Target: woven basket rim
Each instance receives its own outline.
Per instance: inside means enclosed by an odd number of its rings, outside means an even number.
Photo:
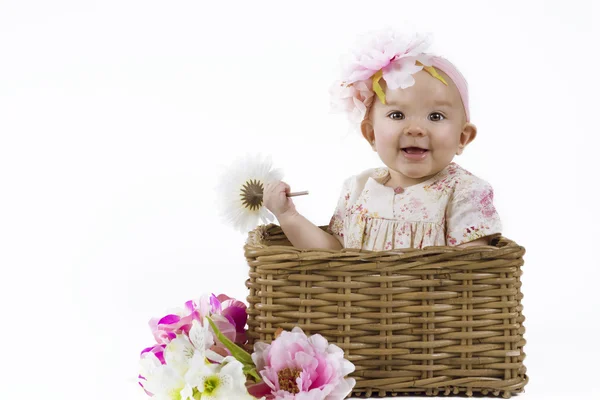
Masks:
[[[336,250],[320,248],[302,249],[289,245],[268,245],[263,242],[270,236],[281,235],[285,236],[279,225],[272,223],[257,226],[254,230],[249,231],[244,248],[245,252],[269,248],[281,254],[289,253],[293,254],[302,253],[321,253],[330,257],[366,256],[369,258],[376,258],[388,256],[398,256],[402,258],[410,258],[434,255],[451,252],[465,254],[485,252],[497,252],[500,250],[512,253],[516,251],[525,253],[525,248],[507,237],[501,235],[493,239],[495,244],[464,247],[450,246],[428,246],[421,249],[410,248],[376,251],[351,248],[344,248],[340,250]],[[323,225],[318,227],[327,231],[328,225]]]

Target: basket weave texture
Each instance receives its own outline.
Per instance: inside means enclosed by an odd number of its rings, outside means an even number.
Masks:
[[[302,250],[292,247],[279,226],[271,224],[261,226],[250,232],[244,250],[250,269],[246,285],[249,289],[248,332],[250,346],[256,341],[271,342],[278,327],[289,330],[298,325],[307,334],[318,333],[344,350],[346,358],[357,368],[350,376],[356,379],[353,395],[370,397],[409,394],[437,395],[463,393],[471,397],[474,393],[507,397],[522,391],[528,379],[523,361],[524,332],[520,290],[524,248],[503,237],[496,240],[493,245],[464,248],[448,247],[433,247],[374,252],[345,249],[337,251],[320,249]]]

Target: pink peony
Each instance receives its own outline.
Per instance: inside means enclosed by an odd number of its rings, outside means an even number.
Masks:
[[[333,344],[328,344],[327,340],[318,334],[312,335],[309,339],[300,328],[296,327],[290,332],[284,332],[269,345],[259,342],[255,343],[252,359],[265,383],[270,387],[272,396],[276,399],[287,400],[340,400],[345,398],[351,391],[355,384],[355,379],[343,377],[354,371],[355,366],[344,358],[344,352],[337,346]]]

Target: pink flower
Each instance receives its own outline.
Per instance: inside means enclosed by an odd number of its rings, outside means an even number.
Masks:
[[[416,66],[416,60],[425,65],[431,65],[430,56],[423,53],[430,47],[429,37],[417,34],[412,35],[398,34],[390,30],[386,30],[366,37],[366,43],[356,50],[348,62],[344,72],[344,81],[348,84],[369,79],[380,70],[383,72],[383,77],[390,88],[395,89],[400,87],[405,88],[414,84],[414,80],[410,75],[421,70],[423,66]]]
[[[153,318],[148,322],[155,340],[160,344],[167,344],[176,337],[176,334],[181,333],[188,333],[191,328],[191,325],[194,318],[194,314],[186,315],[186,316],[174,314],[169,314],[159,319]]]
[[[176,337],[176,334],[188,334],[194,319],[202,321],[204,317],[214,313],[220,312],[220,303],[215,295],[204,295],[197,301],[189,301],[185,303],[185,308],[176,310],[172,313],[160,318],[154,318],[149,321],[149,325],[156,341],[160,344],[167,344]]]
[[[231,298],[223,294],[221,294],[216,297],[220,302],[220,306],[221,310],[220,314],[228,319],[228,321],[232,323],[236,330],[235,342],[239,344],[245,344],[247,341],[245,325],[247,321],[247,306],[242,302],[235,299]]]
[[[230,340],[242,345],[247,342],[247,337],[245,327],[247,319],[246,304],[223,294],[217,296],[213,295],[203,295],[199,299],[186,302],[184,309],[179,309],[161,318],[153,318],[148,322],[153,335],[158,344],[168,344],[179,334],[189,335],[193,320],[203,321],[204,317],[210,316],[221,332]],[[213,334],[215,344],[210,349],[225,357],[231,355],[210,329]]]
[[[193,313],[197,312],[202,319],[206,316],[213,314],[219,314],[221,310],[221,304],[217,297],[212,294],[210,296],[206,295],[201,296],[199,300],[191,300],[185,303],[185,308],[189,313]]]
[[[347,112],[352,123],[361,122],[365,115],[367,108],[373,100],[373,76],[381,70],[382,77],[389,89],[407,88],[414,85],[415,81],[412,75],[421,70],[426,66],[432,66],[432,55],[424,53],[430,45],[428,36],[416,34],[409,35],[387,30],[364,37],[366,40],[343,61],[342,80],[335,83],[330,90],[332,110]]]
[[[140,355],[141,356],[148,352],[152,352],[158,359],[161,363],[161,364],[165,364],[164,354],[164,350],[166,346],[166,344],[158,344],[151,347],[149,347],[143,350],[142,351]]]
[[[219,315],[212,315],[211,318],[221,333],[233,342],[237,342],[237,335],[235,327],[225,316]],[[211,327],[209,330],[213,335],[215,342],[215,346],[222,348],[226,354],[226,355],[230,355],[230,353],[220,341],[216,337]],[[223,353],[213,349],[220,354],[224,355]]]
[[[360,123],[365,116],[367,108],[371,104],[374,93],[372,90],[370,81],[359,81],[351,85],[346,82],[338,81],[330,88],[331,107],[334,112],[346,112],[353,123]]]
[[[259,342],[255,343],[252,359],[265,383],[271,388],[271,392],[275,399],[296,400],[340,400],[345,398],[351,391],[355,384],[355,379],[343,377],[355,370],[354,365],[345,359],[343,351],[337,346],[333,344],[328,344],[327,340],[318,334],[312,335],[309,339],[300,328],[296,327],[290,332],[284,332],[269,345]]]

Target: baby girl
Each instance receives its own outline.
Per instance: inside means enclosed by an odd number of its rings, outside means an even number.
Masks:
[[[360,129],[370,148],[377,153],[385,167],[372,168],[352,176],[344,181],[339,200],[326,232],[299,214],[289,196],[290,186],[282,181],[266,184],[264,196],[265,206],[275,215],[282,229],[294,247],[308,248],[384,250],[433,246],[458,246],[489,245],[491,239],[501,234],[501,222],[493,204],[493,190],[489,184],[452,161],[476,138],[477,128],[470,120],[467,84],[461,73],[446,59],[426,53],[429,44],[426,37],[418,35],[411,37],[385,32],[378,36],[349,63],[343,81],[335,85],[334,101],[344,108]]]

